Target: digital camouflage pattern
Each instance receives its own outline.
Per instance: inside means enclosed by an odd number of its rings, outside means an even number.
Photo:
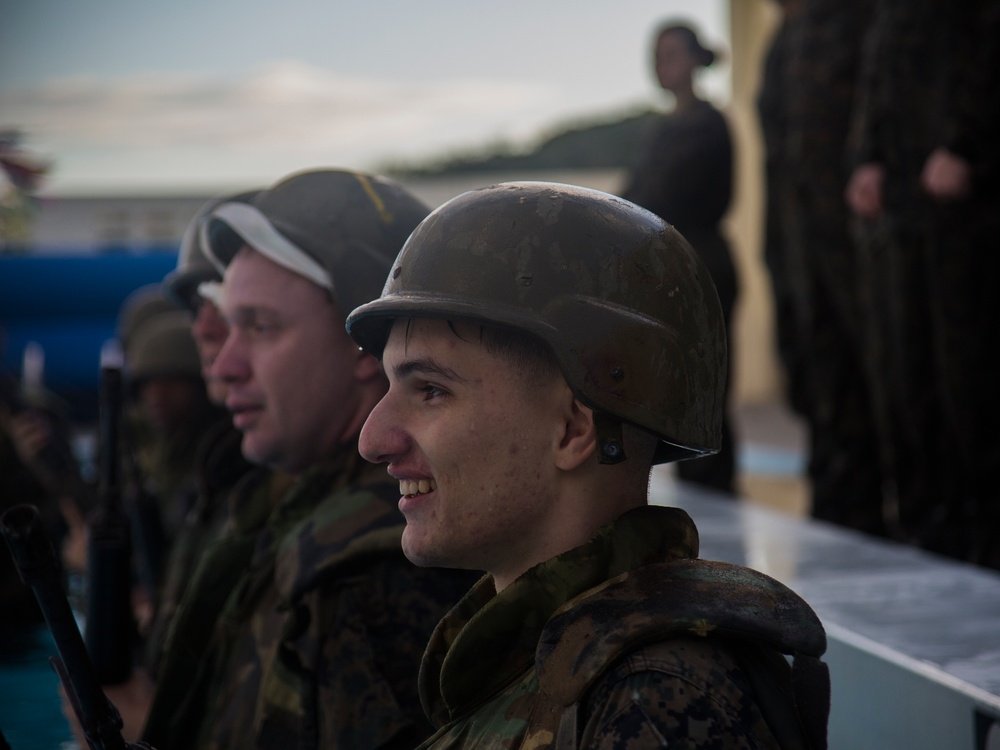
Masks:
[[[468,573],[415,568],[402,554],[400,540],[404,521],[397,508],[398,486],[381,468],[362,461],[354,443],[344,446],[336,458],[308,472],[295,483],[259,533],[245,568],[226,601],[203,659],[205,664],[190,692],[198,698],[178,713],[169,747],[224,748],[397,748],[413,747],[433,730],[422,713],[416,691],[416,676],[423,647],[437,622],[478,576]]]
[[[893,530],[901,539],[956,558],[1000,568],[1000,500],[995,479],[1000,468],[1000,440],[996,428],[1000,413],[995,344],[1000,338],[1000,255],[995,250],[1000,230],[1000,110],[996,93],[1000,84],[1000,4],[990,0],[943,3],[932,0],[878,0],[866,44],[852,134],[852,164],[876,163],[885,167],[884,212],[880,219],[859,223],[866,345],[886,485],[893,490]],[[941,146],[964,158],[972,169],[972,193],[964,198],[944,203],[932,199],[921,187],[920,176],[930,154]]]
[[[420,674],[421,699],[429,716],[441,728],[422,748],[699,748],[824,747],[829,691],[824,665],[817,659],[825,649],[825,635],[817,618],[803,601],[779,583],[746,568],[697,560],[697,532],[689,517],[679,509],[646,507],[631,511],[600,531],[589,543],[533,568],[496,596],[491,578],[482,579],[439,625],[426,651]],[[795,665],[810,690],[792,695],[789,668],[778,651],[796,655]]]

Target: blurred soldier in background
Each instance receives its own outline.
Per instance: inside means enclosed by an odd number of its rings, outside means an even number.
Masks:
[[[158,598],[154,621],[147,643],[145,666],[155,675],[169,625],[202,556],[219,536],[229,516],[228,499],[234,487],[253,467],[242,455],[240,447],[241,435],[233,426],[227,412],[198,438],[192,471],[196,495],[177,532],[165,565],[163,586]],[[214,200],[203,206],[186,230],[179,253],[177,268],[164,279],[164,289],[170,297],[194,314],[191,329],[208,398],[217,407],[224,409],[227,390],[225,381],[211,375],[211,368],[228,335],[228,327],[217,306],[221,274],[209,261],[201,245],[201,228],[204,217],[224,200],[245,201],[256,193],[244,193],[227,199]]]
[[[788,378],[790,401],[809,429],[808,477],[811,485],[811,515],[876,535],[885,535],[881,470],[864,355],[864,333],[866,329],[855,244],[849,230],[849,216],[842,197],[850,172],[844,156],[860,61],[862,40],[871,15],[873,0],[791,0],[781,3],[784,15],[769,52],[758,102],[767,156],[767,233],[765,254],[774,290],[779,347]]]
[[[160,683],[143,737],[157,748],[413,747],[430,732],[416,693],[416,672],[423,646],[440,617],[475,579],[469,575],[415,568],[401,553],[398,484],[357,455],[357,436],[368,412],[385,391],[386,383],[375,359],[359,351],[343,330],[346,311],[376,296],[402,243],[428,209],[394,183],[359,173],[325,170],[295,174],[244,202],[224,202],[206,218],[207,252],[226,269],[221,306],[231,330],[210,372],[227,384],[226,403],[242,436],[243,456],[293,476],[292,486],[278,498],[269,492],[232,508],[230,528],[204,558],[171,627]],[[203,591],[227,583],[221,602],[210,600]]]
[[[1000,254],[995,250],[1000,232],[1000,41],[1000,4],[987,0],[945,4],[930,0],[878,0],[868,37],[852,139],[853,173],[845,195],[859,222],[867,307],[868,353],[887,485],[895,495],[891,522],[898,536],[937,552],[1000,568],[1000,504],[996,480],[1000,465],[1000,439],[995,426],[1000,417],[1000,372],[993,346],[1000,338]]]

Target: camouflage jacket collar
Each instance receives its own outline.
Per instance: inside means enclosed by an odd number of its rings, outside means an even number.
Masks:
[[[402,557],[401,536],[406,521],[398,509],[399,492],[398,483],[389,477],[384,466],[367,463],[359,454],[355,442],[347,455],[341,455],[335,463],[326,465],[289,503],[307,506],[307,511],[283,538],[277,552],[275,576],[278,593],[286,603],[294,600],[321,580],[373,556],[395,555]]]
[[[252,569],[273,564],[278,543],[294,525],[302,521],[321,500],[351,481],[368,466],[358,454],[356,441],[352,441],[326,460],[314,465],[301,475],[276,484],[279,488],[286,487],[277,497],[272,493],[256,493],[244,499],[249,503],[234,514],[235,523],[244,533],[255,532],[256,540],[250,563]]]
[[[520,676],[534,664],[539,637],[554,612],[574,598],[629,570],[664,561],[696,557],[698,548],[697,530],[688,515],[681,509],[647,506],[628,512],[609,525],[602,527],[588,543],[533,567],[496,596],[490,576],[483,578],[439,624],[426,650],[420,673],[420,691],[425,710],[435,724],[442,725],[468,712]]]

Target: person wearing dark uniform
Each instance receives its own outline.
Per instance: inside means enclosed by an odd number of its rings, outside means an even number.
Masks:
[[[698,97],[694,88],[694,75],[699,68],[712,65],[716,53],[703,47],[690,27],[682,25],[666,25],[657,33],[655,49],[655,69],[660,85],[674,95],[674,109],[662,118],[639,153],[621,194],[624,198],[653,212],[681,231],[703,259],[714,281],[722,306],[727,333],[731,330],[732,313],[738,294],[738,280],[729,245],[720,224],[729,207],[732,193],[732,144],[728,125],[722,113],[708,102]],[[721,450],[713,456],[679,465],[677,474],[683,479],[731,493],[735,490],[736,448],[727,408],[723,421]],[[729,392],[727,376],[726,401]]]
[[[765,256],[771,276],[779,344],[787,377],[789,401],[808,426],[808,478],[810,486],[810,512],[814,517],[880,536],[886,536],[885,509],[877,433],[864,353],[866,322],[862,307],[862,282],[848,211],[842,196],[849,177],[845,150],[860,64],[862,43],[872,12],[873,0],[791,0],[781,3],[784,16],[770,47],[758,101],[767,158],[767,220]]]
[[[885,484],[894,492],[892,530],[900,539],[957,558],[1000,569],[1000,506],[996,478],[1000,465],[1000,443],[995,426],[1000,416],[999,372],[993,345],[998,339],[1000,256],[996,249],[1000,226],[1000,108],[996,94],[1000,82],[1000,6],[990,0],[944,3],[927,0],[878,0],[867,38],[851,146],[853,173],[845,194],[858,222],[867,305],[867,338],[872,388],[877,397]]]

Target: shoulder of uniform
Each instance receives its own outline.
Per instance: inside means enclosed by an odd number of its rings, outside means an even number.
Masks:
[[[818,658],[826,649],[825,631],[813,610],[791,589],[766,575],[742,566],[694,559],[673,561],[632,570],[569,602],[552,617],[543,630],[535,656],[541,688],[560,705],[573,704],[596,679],[623,657],[656,642],[684,637],[705,638],[710,636],[750,640],[784,654]]]
[[[275,574],[278,591],[286,601],[292,601],[329,578],[339,576],[345,571],[383,558],[402,559],[401,536],[405,522],[396,505],[398,494],[390,495],[383,485],[366,483],[349,485],[323,497],[306,517],[285,534],[278,548]]]

